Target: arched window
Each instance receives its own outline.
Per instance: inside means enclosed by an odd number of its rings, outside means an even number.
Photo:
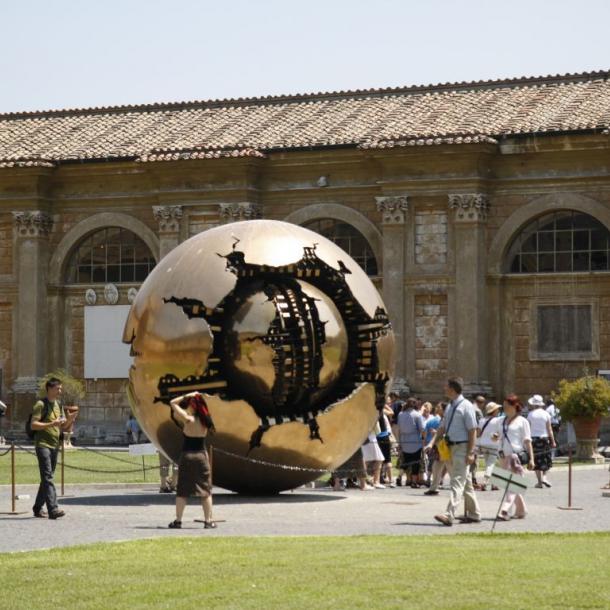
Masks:
[[[352,226],[344,222],[328,218],[310,221],[303,226],[318,233],[333,242],[347,252],[362,268],[369,276],[376,276],[378,272],[377,262],[372,250],[364,236],[356,229]]]
[[[114,227],[108,227],[93,233],[81,241],[74,250],[67,267],[66,282],[70,284],[113,283],[138,283],[144,281],[156,263],[154,258],[147,245],[132,232],[122,228]]]
[[[516,237],[512,244],[507,257],[507,268],[510,273],[546,273],[606,271],[610,270],[610,232],[596,219],[586,214],[572,211],[560,211],[545,215],[533,221]]]

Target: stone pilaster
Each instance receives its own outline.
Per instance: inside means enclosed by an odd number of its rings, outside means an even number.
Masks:
[[[262,209],[260,205],[250,202],[234,202],[232,203],[223,203],[219,204],[219,215],[223,224],[240,221],[257,219],[262,217]]]
[[[481,193],[449,194],[449,208],[452,213],[453,227],[453,246],[455,261],[455,302],[452,308],[455,316],[455,335],[453,361],[456,365],[454,372],[462,376],[465,382],[465,393],[489,393],[491,389],[488,380],[487,310],[486,305],[486,248],[485,237],[486,223],[490,205],[487,196]]]
[[[376,197],[376,206],[382,217],[383,247],[383,298],[388,311],[395,335],[396,341],[396,365],[394,387],[398,390],[408,388],[406,380],[405,292],[405,273],[406,259],[405,254],[406,232],[406,221],[408,209],[408,198],[405,194],[398,196],[386,196]]]
[[[17,271],[18,291],[16,325],[17,346],[15,383],[13,387],[15,394],[17,410],[24,411],[36,392],[38,379],[46,373],[47,355],[47,325],[48,321],[47,300],[47,273],[49,254],[48,237],[52,227],[52,218],[44,211],[14,211],[13,215],[17,260]],[[18,420],[24,414],[17,413]]]
[[[153,213],[154,217],[159,223],[160,251],[159,255],[161,259],[174,248],[178,245],[181,221],[183,214],[182,206],[176,205],[169,205],[165,206],[153,206]]]

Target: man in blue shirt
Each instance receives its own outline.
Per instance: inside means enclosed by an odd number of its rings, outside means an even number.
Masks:
[[[447,464],[447,468],[450,475],[451,495],[445,512],[435,515],[434,519],[446,526],[451,526],[456,518],[456,514],[463,496],[465,504],[465,517],[458,519],[466,523],[480,522],[481,518],[480,510],[469,473],[469,466],[475,462],[475,446],[477,430],[477,423],[475,410],[471,402],[465,399],[462,394],[463,380],[457,376],[448,379],[444,389],[446,396],[450,402],[445,411],[443,420],[434,441],[435,445],[443,436],[451,448],[451,458]]]

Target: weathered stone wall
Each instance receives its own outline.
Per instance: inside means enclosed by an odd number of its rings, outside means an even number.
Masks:
[[[438,392],[443,380],[447,375],[448,365],[448,328],[447,319],[448,311],[446,294],[424,294],[415,296],[415,364],[417,383],[428,386],[439,384]]]
[[[433,264],[444,265],[447,261],[447,213],[435,210],[422,210],[415,213],[415,260],[416,264]]]

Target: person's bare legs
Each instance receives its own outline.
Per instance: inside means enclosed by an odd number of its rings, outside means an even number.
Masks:
[[[208,523],[212,521],[212,507],[213,507],[211,494],[202,497],[202,506],[204,514],[204,520]]]
[[[176,519],[178,522],[182,522],[182,518],[187,502],[187,498],[178,496],[176,498]]]

